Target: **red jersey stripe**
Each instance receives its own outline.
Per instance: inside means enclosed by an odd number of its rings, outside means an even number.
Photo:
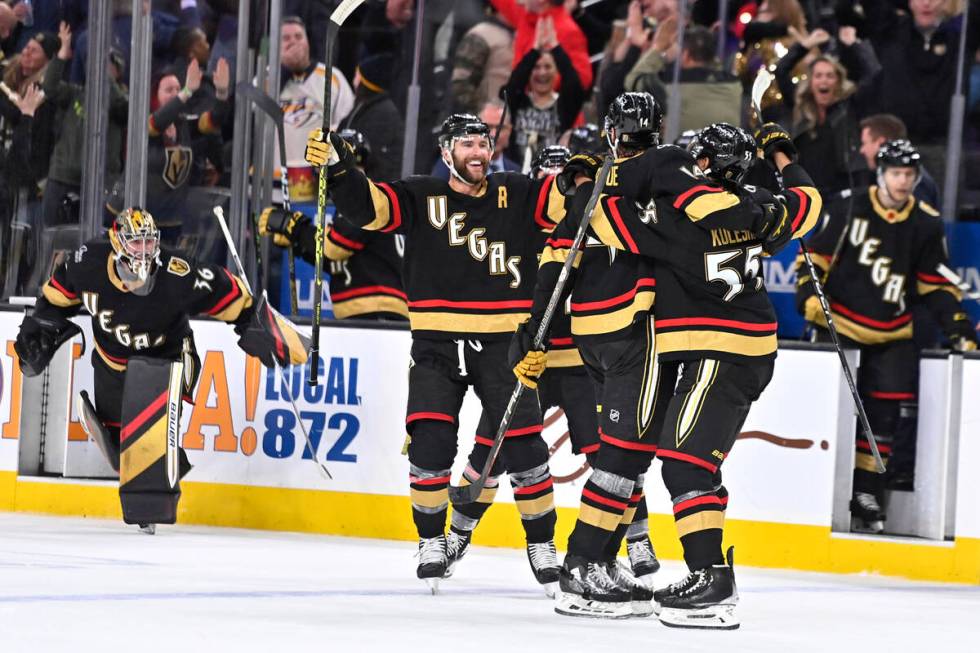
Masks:
[[[242,292],[238,284],[228,270],[222,267],[222,270],[228,278],[232,287],[231,291],[224,297],[211,309],[206,313],[210,315],[214,315],[222,311],[229,304],[240,296]]]
[[[639,250],[633,238],[622,219],[617,203],[623,198],[617,197],[610,198],[606,205],[610,208],[610,213],[620,233],[625,238],[625,243],[632,253],[638,254]]]
[[[592,302],[576,303],[571,303],[571,309],[574,311],[586,311],[597,310],[614,306],[628,301],[634,298],[637,292],[645,288],[655,288],[656,284],[656,280],[652,278],[641,278],[637,282],[633,289],[621,295],[609,299]]]
[[[407,301],[407,295],[399,289],[380,285],[375,286],[367,286],[333,294],[331,299],[335,302],[341,301],[355,297],[367,295],[378,294],[391,295]]]
[[[376,185],[387,195],[391,208],[391,220],[388,226],[387,226],[380,231],[385,232],[389,232],[394,231],[400,227],[402,223],[401,210],[400,204],[396,193],[387,183],[379,182]]]
[[[668,458],[690,463],[703,468],[707,469],[713,473],[718,470],[718,466],[707,461],[677,451],[660,449],[656,455],[660,458]]]
[[[348,238],[339,233],[335,229],[331,229],[328,233],[328,238],[334,241],[341,246],[351,250],[359,251],[364,249],[365,244]]]
[[[797,188],[790,188],[789,190],[798,196],[800,201],[800,205],[797,214],[794,218],[792,224],[792,232],[795,233],[807,212],[810,200],[806,194]]]
[[[655,327],[664,328],[687,326],[712,326],[727,327],[750,331],[775,331],[779,325],[775,322],[771,323],[752,323],[718,318],[702,317],[696,317],[692,318],[676,318],[655,320]]]
[[[832,302],[830,306],[832,310],[860,324],[880,329],[895,329],[911,322],[912,318],[911,312],[892,320],[888,321],[881,321],[862,315],[851,310],[842,305]]]
[[[447,414],[436,412],[416,412],[408,415],[406,419],[406,423],[410,423],[416,421],[428,419],[438,421],[443,421],[451,423],[455,423],[455,418],[452,416]]]
[[[555,226],[550,220],[546,219],[543,213],[551,187],[555,180],[555,176],[550,176],[545,179],[545,183],[543,183],[537,199],[534,214],[535,221],[542,229],[550,231]]]
[[[69,291],[65,288],[52,276],[49,281],[59,292],[69,299],[77,299],[77,294]]]
[[[714,495],[705,495],[681,502],[673,506],[673,512],[675,515],[683,511],[702,505],[722,505],[722,502],[720,498]]]
[[[600,428],[600,439],[601,441],[623,449],[656,453],[658,449],[657,445],[643,443],[623,440],[607,435]]]
[[[458,301],[435,299],[426,300],[408,301],[409,308],[455,308],[485,310],[516,309],[530,309],[533,303],[532,300],[477,301]]]
[[[927,283],[934,284],[952,284],[949,280],[942,276],[926,274],[927,273],[917,272],[917,277],[921,280]]]
[[[679,210],[694,194],[708,192],[714,193],[723,191],[723,188],[704,185],[698,185],[686,191],[676,198],[673,207]]]

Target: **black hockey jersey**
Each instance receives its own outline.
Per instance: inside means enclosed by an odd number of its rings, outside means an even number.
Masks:
[[[823,228],[809,239],[812,259],[819,272],[827,277],[824,285],[837,330],[843,335],[861,344],[875,344],[911,338],[913,333],[911,303],[922,300],[935,314],[945,333],[952,336],[957,333],[956,321],[967,319],[960,306],[961,292],[936,270],[939,264],[949,265],[943,223],[934,208],[911,197],[902,209],[888,209],[878,201],[878,188],[872,186],[854,196],[851,216],[846,215],[844,204],[830,214]],[[797,305],[802,314],[807,301],[817,302],[811,275],[801,255],[797,262]],[[841,245],[836,260],[830,263],[839,241]],[[818,321],[825,322],[821,313]]]
[[[494,173],[489,175],[480,196],[463,195],[451,189],[447,181],[421,175],[388,183],[373,183],[355,168],[331,167],[329,191],[342,216],[363,229],[402,234],[407,238],[402,278],[408,299],[409,318],[413,336],[434,339],[461,339],[507,340],[530,313],[541,230],[549,230],[564,217],[564,197],[555,189],[553,176],[536,181],[515,173]]]
[[[716,185],[705,178],[687,152],[672,146],[661,146],[613,166],[606,189],[592,216],[590,231],[599,241],[621,250],[653,257],[657,263],[655,319],[657,352],[665,361],[712,357],[740,362],[760,357],[774,357],[777,347],[775,314],[762,280],[763,228],[765,218],[757,202],[760,191],[741,192]],[[775,229],[790,229],[794,238],[804,234],[815,224],[821,205],[820,196],[811,185],[789,188],[781,200],[782,215]],[[806,178],[803,172],[790,178]]]
[[[221,266],[194,263],[175,251],[164,248],[160,256],[161,266],[152,278],[153,287],[147,295],[140,296],[130,292],[116,271],[112,247],[105,239],[88,242],[56,268],[52,276],[43,286],[35,310],[35,316],[57,320],[69,317],[84,309],[92,316],[92,329],[95,341],[93,357],[97,355],[113,370],[124,371],[130,356],[141,356],[169,359],[179,359],[186,336],[190,335],[189,317],[203,314],[228,322],[235,322],[253,301],[241,280]]]
[[[330,291],[334,315],[339,319],[355,318],[371,314],[388,314],[395,320],[398,316],[408,320],[407,298],[402,284],[401,271],[405,237],[365,231],[353,225],[339,215],[325,231],[323,256],[329,261]],[[294,249],[306,262],[315,263],[315,226],[311,221],[298,225],[297,235],[294,239]]]

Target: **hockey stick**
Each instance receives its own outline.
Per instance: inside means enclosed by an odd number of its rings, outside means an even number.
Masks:
[[[319,361],[320,326],[322,320],[323,252],[325,233],[325,213],[327,197],[327,170],[324,166],[319,170],[316,220],[314,273],[315,275],[311,342],[310,353],[310,373],[308,384],[314,386],[318,383],[317,372]],[[353,11],[355,11],[365,0],[343,0],[331,14],[327,29],[325,55],[325,72],[323,118],[321,130],[325,138],[329,141],[328,135],[331,127],[333,50],[341,26]]]
[[[876,442],[861,399],[857,391],[853,376],[843,351],[828,302],[814,264],[805,243],[800,238],[800,247],[811,276],[834,345],[839,356],[843,372],[851,393],[858,415],[863,430],[869,443],[876,465],[878,473],[884,473],[886,469]],[[753,83],[751,94],[751,103],[758,122],[762,122],[761,100],[765,92],[771,84],[773,77],[766,69],[762,67]]]
[[[257,108],[268,116],[274,123],[277,131],[280,166],[280,172],[282,199],[283,208],[287,213],[291,213],[291,206],[286,156],[284,122],[284,113],[280,105],[262,91],[245,80],[236,85],[236,92],[252,102]],[[287,248],[290,298],[290,316],[298,315],[298,300],[296,279],[295,256],[292,246]]]
[[[969,284],[953,270],[944,264],[940,263],[937,267],[937,272],[944,277],[961,291],[962,291],[965,298],[977,301],[980,301],[980,291],[971,289],[973,288]]]
[[[287,382],[286,376],[276,360],[275,365],[280,381],[285,389],[297,422],[306,442],[307,447],[311,455],[311,460],[329,480],[333,478],[326,466],[315,458],[316,450],[311,441],[291,391],[291,384]],[[251,294],[251,289],[243,267],[226,222],[223,210],[220,206],[216,206],[213,210],[227,243],[230,252],[247,291]],[[274,310],[270,308],[278,318],[283,317]],[[290,326],[294,326],[291,322],[285,320]]]
[[[594,188],[586,206],[571,247],[571,253],[565,261],[544,313],[533,342],[532,350],[541,350],[546,340],[552,319],[559,303],[572,268],[589,226],[592,214],[603,190],[610,170],[615,160],[615,156],[610,154],[605,160],[596,180]],[[449,498],[455,504],[469,504],[475,502],[480,496],[494,465],[517,406],[526,387],[518,380],[496,434],[494,441],[479,478],[467,486],[449,486]]]

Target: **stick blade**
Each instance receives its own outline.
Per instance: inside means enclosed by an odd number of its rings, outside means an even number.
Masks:
[[[774,78],[772,74],[763,66],[758,72],[751,89],[751,103],[757,114],[760,121],[762,120],[761,111],[761,102],[764,95],[770,86]]]
[[[365,0],[343,0],[330,15],[330,21],[339,26],[344,24],[344,23],[352,12],[358,8]]]
[[[475,484],[460,486],[450,485],[448,489],[449,499],[453,505],[460,505],[471,504],[476,502],[483,488]]]

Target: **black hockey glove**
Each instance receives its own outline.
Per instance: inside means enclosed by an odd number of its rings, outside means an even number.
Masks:
[[[258,230],[260,235],[265,236],[272,235],[275,246],[288,247],[294,242],[294,235],[298,226],[312,221],[309,217],[298,211],[288,212],[283,209],[272,207],[268,207],[260,214]]]
[[[23,321],[14,344],[14,348],[19,360],[21,369],[25,376],[32,377],[41,374],[61,345],[81,331],[79,327],[70,321],[58,322],[32,316],[26,316]]]
[[[784,205],[768,190],[761,188],[754,188],[750,193],[752,200],[758,208],[758,213],[753,228],[753,232],[756,237],[763,241],[763,250],[770,256],[778,252],[787,245],[792,237],[791,221]]]
[[[593,181],[604,161],[602,155],[582,154],[573,155],[565,165],[563,169],[557,176],[555,182],[560,193],[565,196],[572,196],[575,192],[576,186],[575,181],[578,176],[583,175]]]
[[[771,161],[773,156],[776,152],[782,152],[788,156],[794,162],[799,155],[790,135],[783,127],[776,123],[770,122],[764,124],[756,130],[754,135],[756,142],[758,148],[762,150],[765,158]]]
[[[958,351],[975,351],[978,347],[978,341],[976,332],[967,314],[962,312],[953,315],[953,327],[954,331],[949,335],[952,348]]]
[[[234,325],[235,331],[240,337],[238,343],[239,347],[248,354],[259,359],[264,366],[272,368],[277,364],[283,367],[306,362],[309,340],[298,331],[287,321],[270,308],[264,293],[248,308],[243,311]]]
[[[522,384],[531,389],[536,389],[539,377],[544,372],[547,362],[546,343],[542,343],[541,349],[534,349],[534,339],[540,326],[538,320],[532,317],[520,325],[511,340],[508,352],[508,359],[515,375]]]

